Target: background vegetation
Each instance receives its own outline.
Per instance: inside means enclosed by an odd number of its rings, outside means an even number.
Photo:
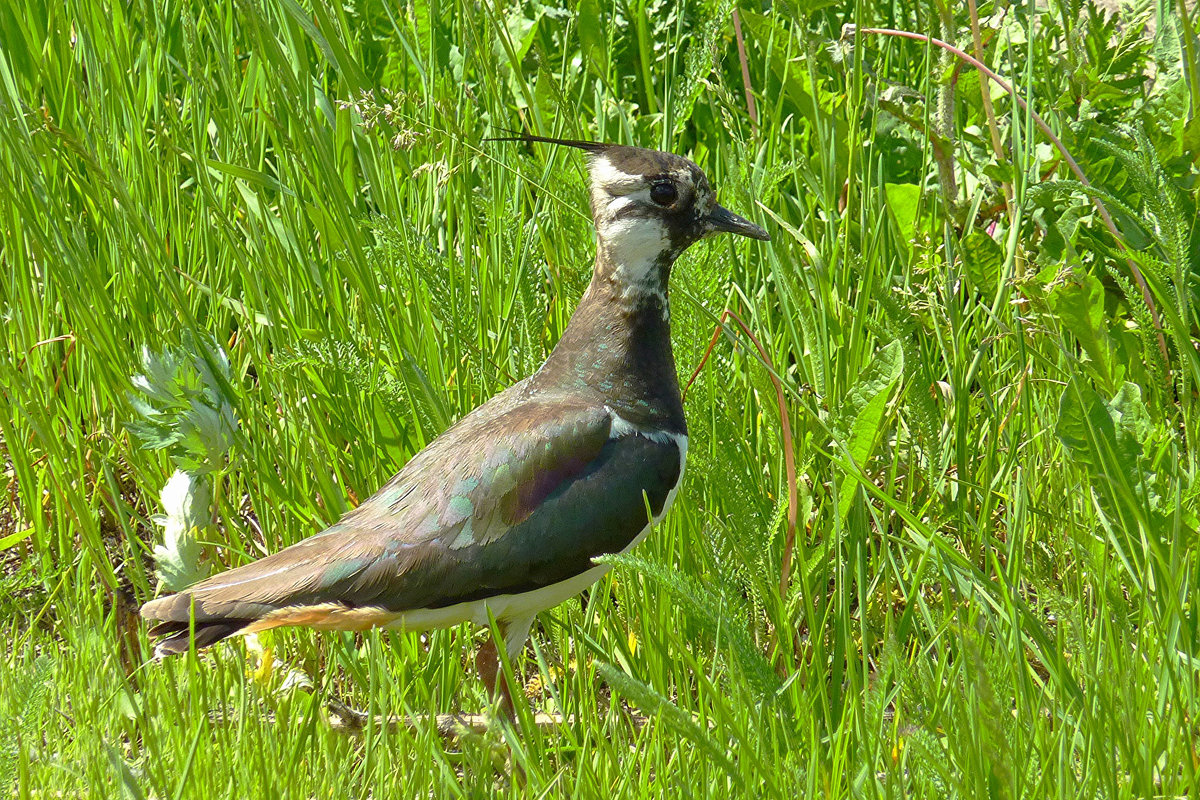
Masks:
[[[0,448],[0,792],[133,797],[764,796],[1148,797],[1194,795],[1200,766],[1200,627],[1197,499],[1200,357],[1195,346],[1200,68],[1194,24],[1176,2],[1138,3],[1113,17],[1073,0],[1033,5],[839,2],[742,4],[735,33],[732,3],[578,0],[564,8],[532,2],[22,0],[0,6]],[[695,158],[731,207],[770,228],[771,244],[723,239],[693,249],[676,268],[672,293],[676,356],[684,378],[698,365],[722,309],[735,309],[765,347],[787,401],[787,438],[768,371],[734,325],[687,396],[693,451],[681,500],[660,530],[585,598],[544,614],[519,668],[530,682],[519,712],[562,711],[567,723],[441,739],[431,727],[337,731],[323,708],[330,697],[377,714],[480,710],[486,697],[467,667],[480,634],[463,628],[426,635],[280,633],[251,653],[240,643],[155,665],[134,611],[166,572],[240,563],[316,532],[367,495],[454,419],[536,367],[560,335],[588,278],[593,249],[579,154],[550,147],[484,143],[503,128],[662,147]],[[861,31],[870,25],[934,35],[974,54],[1012,81],[1028,108],[927,43]],[[1090,186],[1037,126],[1035,111],[1061,140]],[[796,461],[795,502],[789,504],[788,447]],[[782,574],[791,518],[797,521],[788,574]]]

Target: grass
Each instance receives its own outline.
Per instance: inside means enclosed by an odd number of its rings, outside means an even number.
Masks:
[[[0,8],[0,398],[0,637],[0,787],[22,796],[777,796],[1134,797],[1194,795],[1200,766],[1196,446],[1195,169],[1194,22],[1174,11],[1160,18],[1157,43],[1068,4],[984,20],[987,58],[1054,127],[1115,210],[1124,254],[1027,117],[1008,97],[983,110],[975,75],[918,43],[864,36],[852,47],[840,36],[843,21],[939,34],[970,31],[966,10],[848,2],[805,13],[740,11],[758,120],[748,118],[728,5],[625,2],[616,11],[582,0],[568,13],[540,4],[251,1],[219,4],[28,0]],[[632,142],[691,154],[729,207],[770,227],[771,244],[721,239],[696,247],[676,266],[672,288],[675,352],[682,376],[698,365],[722,309],[734,308],[764,345],[785,390],[798,472],[797,539],[787,595],[779,596],[789,493],[775,390],[752,345],[731,326],[686,400],[692,446],[682,498],[662,527],[587,596],[542,615],[519,669],[532,683],[519,711],[560,710],[569,721],[551,729],[503,726],[447,742],[430,728],[335,731],[322,708],[329,696],[379,714],[480,710],[486,697],[467,667],[481,634],[464,628],[420,635],[278,633],[266,644],[316,686],[290,692],[239,643],[155,664],[134,609],[153,593],[159,490],[188,452],[207,452],[218,522],[202,534],[230,565],[282,547],[329,525],[457,417],[537,367],[563,330],[586,283],[593,250],[582,167],[574,152],[483,141],[522,124],[540,133]],[[224,351],[230,378],[213,390],[238,421],[228,443],[149,449],[131,431],[144,348],[199,364]],[[1145,273],[1165,331],[1162,357],[1150,308],[1132,282],[1129,258]],[[950,146],[953,191],[936,167]],[[959,107],[948,119],[937,108],[953,92]]]

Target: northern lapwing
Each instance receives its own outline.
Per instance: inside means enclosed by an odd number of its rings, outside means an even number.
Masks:
[[[767,231],[719,205],[705,175],[691,160],[672,154],[627,146],[526,136],[518,139],[575,147],[587,154],[597,247],[592,279],[564,333],[540,369],[466,415],[418,453],[376,493],[328,529],[262,559],[209,578],[184,591],[145,603],[140,615],[158,623],[151,630],[160,656],[204,647],[231,636],[285,626],[359,631],[376,626],[421,630],[496,620],[511,660],[522,650],[535,615],[572,597],[601,578],[609,568],[592,559],[633,548],[668,510],[684,476],[688,439],[669,328],[668,280],[674,261],[689,246],[721,231],[766,241]],[[496,692],[496,664],[485,659],[478,664],[490,691]]]

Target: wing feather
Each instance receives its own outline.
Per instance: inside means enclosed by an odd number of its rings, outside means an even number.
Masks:
[[[518,593],[551,584],[589,569],[594,556],[622,550],[646,527],[645,499],[657,514],[681,476],[682,455],[677,444],[632,434],[611,439],[613,416],[604,406],[574,405],[555,399],[503,403],[507,392],[459,422],[423,450],[375,494],[329,529],[268,557],[203,581],[185,592],[148,603],[141,613],[152,620],[185,621],[193,608],[197,621],[254,620],[281,608],[333,603],[350,608],[370,606],[396,611],[439,607],[505,593]]]

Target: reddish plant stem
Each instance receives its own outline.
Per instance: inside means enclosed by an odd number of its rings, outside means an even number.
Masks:
[[[997,122],[987,84],[980,81],[981,100],[988,126],[993,151],[999,163],[1003,164],[1006,160]],[[982,61],[984,53],[976,0],[968,0],[968,6],[970,17],[970,24],[976,60]],[[1006,180],[1002,185],[1002,189],[1010,215],[1012,212],[1012,188]]]
[[[1022,111],[1028,111],[1035,124],[1057,149],[1079,182],[1088,188],[1092,185],[1074,158],[1040,115],[1028,108],[1027,103],[1008,82],[984,63],[951,44],[927,35],[901,30],[878,28],[859,28],[848,24],[843,30],[842,39],[850,38],[856,33],[892,36],[915,40],[941,48],[973,66],[1011,95]],[[1127,258],[1127,265],[1142,294],[1143,300],[1150,312],[1155,329],[1159,348],[1165,364],[1170,364],[1169,355],[1157,308],[1143,274],[1132,259]],[[1121,249],[1126,250],[1126,245],[1102,200],[1094,195],[1088,195],[1105,225]]]
[[[752,136],[757,137],[757,126],[758,122],[755,101],[753,93],[746,52],[738,10],[735,6],[732,12],[732,16],[738,53],[747,105],[748,114],[751,122]]]
[[[793,435],[786,401],[782,385],[777,376],[766,350],[737,313],[730,309],[725,309],[721,314],[708,345],[701,360],[684,387],[684,397],[705,366],[728,320],[734,320],[744,334],[757,348],[760,362],[765,366],[776,393],[776,400],[780,414],[788,495],[787,529],[781,562],[780,597],[783,602],[787,600],[797,524],[798,494]]]

